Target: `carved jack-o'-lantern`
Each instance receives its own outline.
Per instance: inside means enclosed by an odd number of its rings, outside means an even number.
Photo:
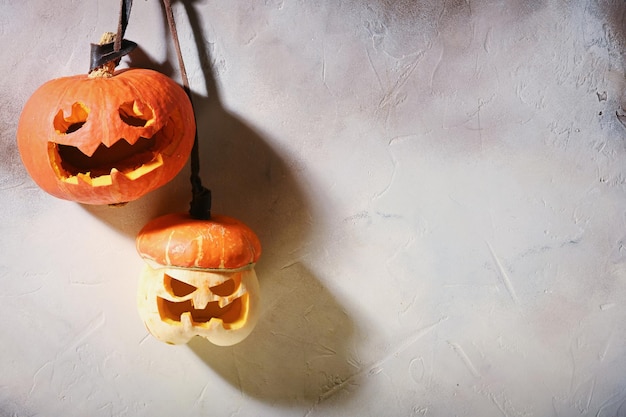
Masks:
[[[256,235],[247,226],[235,219],[216,215],[209,220],[192,219],[188,214],[176,213],[163,216],[149,222],[139,233],[136,240],[138,252],[147,263],[140,279],[138,293],[138,309],[141,317],[151,334],[160,340],[172,344],[186,343],[194,336],[202,336],[217,345],[225,346],[238,343],[248,336],[256,324],[258,316],[259,286],[254,267],[261,253],[260,243]]]
[[[114,204],[132,201],[170,181],[184,166],[193,146],[195,127],[192,105],[184,90],[169,78],[155,71],[144,69],[127,69],[101,76],[78,75],[51,80],[40,87],[27,101],[20,117],[17,133],[17,142],[24,165],[35,182],[45,191],[57,197],[89,204]]]

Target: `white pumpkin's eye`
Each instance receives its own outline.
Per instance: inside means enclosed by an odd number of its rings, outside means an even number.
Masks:
[[[164,287],[167,292],[172,295],[176,297],[183,297],[191,294],[197,290],[197,288],[191,285],[173,278],[165,273],[164,275]]]
[[[210,291],[214,294],[221,297],[226,297],[235,293],[239,288],[241,284],[241,273],[235,274],[229,279],[215,286],[210,287]]]

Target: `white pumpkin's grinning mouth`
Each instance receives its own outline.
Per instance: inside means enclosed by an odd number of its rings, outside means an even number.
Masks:
[[[219,306],[218,301],[209,302],[205,308],[201,309],[194,309],[192,300],[188,300],[180,302],[170,301],[157,296],[157,304],[161,318],[165,320],[170,320],[181,323],[183,315],[188,314],[191,316],[191,321],[196,325],[201,325],[209,322],[214,319],[220,320],[225,328],[230,328],[232,324],[239,322],[241,319],[246,317],[247,311],[247,294],[245,294],[222,307]]]

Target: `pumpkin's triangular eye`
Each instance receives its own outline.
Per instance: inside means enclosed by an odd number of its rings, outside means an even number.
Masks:
[[[59,110],[54,118],[53,123],[54,128],[57,133],[62,135],[71,133],[81,128],[85,123],[87,119],[89,111],[87,107],[82,103],[77,102],[72,105],[70,115],[66,117],[64,115],[63,110]]]
[[[179,297],[183,297],[191,294],[198,289],[191,285],[184,282],[178,280],[164,273],[164,287],[168,293],[174,296]]]
[[[135,101],[123,103],[119,108],[119,114],[122,121],[130,126],[139,127],[143,127],[147,126],[149,122],[153,120],[153,110],[147,105],[141,101],[135,100]]]
[[[239,289],[241,282],[241,273],[233,275],[233,277],[225,281],[220,284],[210,287],[210,291],[214,294],[221,297],[226,297],[231,295],[235,293]]]

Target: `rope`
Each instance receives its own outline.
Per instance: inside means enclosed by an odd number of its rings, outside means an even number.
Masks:
[[[91,44],[90,65],[90,72],[104,65],[109,62],[114,61],[118,63],[121,58],[129,53],[137,47],[137,43],[123,39],[130,15],[132,4],[132,0],[120,0],[120,8],[118,26],[115,41],[104,44]]]
[[[192,200],[190,204],[189,214],[192,218],[206,220],[211,218],[211,191],[203,186],[199,174],[200,165],[199,158],[199,144],[197,126],[196,127],[194,142],[190,157],[191,173],[190,180],[192,188]],[[193,105],[192,95],[190,90],[188,76],[184,64],[175,22],[170,0],[163,0],[164,5],[169,28],[173,39],[181,74],[184,89]]]
[[[119,52],[121,48],[124,36],[128,23],[132,6],[132,0],[120,0],[120,10],[118,23],[117,34],[114,43],[114,51]]]
[[[117,32],[115,40],[104,44],[91,44],[90,72],[112,61],[117,65],[122,57],[137,47],[137,43],[124,39],[124,36],[128,23],[132,6],[132,0],[120,0],[120,8]],[[197,125],[190,158],[191,172],[190,180],[192,188],[192,200],[190,204],[189,214],[196,219],[210,219],[211,201],[211,191],[202,185],[199,173],[200,167]],[[192,103],[193,109],[193,100],[188,78],[183,59],[174,17],[170,0],[163,0],[168,24],[173,40],[180,69],[184,90]]]

